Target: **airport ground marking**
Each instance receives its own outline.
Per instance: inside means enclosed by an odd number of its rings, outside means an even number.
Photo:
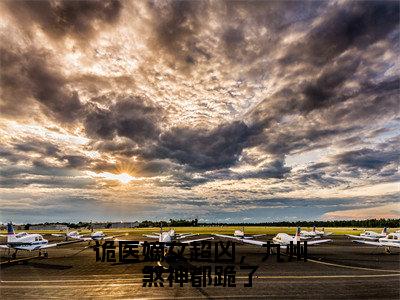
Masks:
[[[271,275],[259,276],[255,276],[253,280],[262,279],[318,279],[341,278],[368,278],[391,277],[396,277],[400,276],[397,272],[396,274],[368,274],[358,275],[354,274],[334,275],[277,275],[275,276]],[[65,282],[63,283],[72,282],[70,283],[79,282],[105,282],[109,281],[110,285],[113,285],[112,281],[132,281],[132,279],[126,278],[120,279],[117,278],[113,279],[76,279],[54,280],[1,280],[0,282],[1,284],[20,283],[52,283]],[[248,279],[248,276],[236,276],[237,279]],[[39,286],[35,286],[29,285],[29,287],[41,287]],[[121,283],[122,286],[126,284]],[[56,287],[62,287],[61,285]],[[64,285],[67,286],[72,286],[70,285]],[[0,286],[1,287],[5,286]]]
[[[312,259],[306,259],[310,262],[326,265],[331,266],[345,268],[359,270],[371,271],[382,272],[395,272],[400,274],[400,270],[394,270],[378,269],[362,267],[351,266],[339,264],[332,263],[321,261],[316,260]]]

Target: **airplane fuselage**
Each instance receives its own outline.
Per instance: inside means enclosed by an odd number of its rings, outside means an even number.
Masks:
[[[12,248],[20,250],[29,250],[27,251],[37,250],[48,244],[48,240],[44,239],[40,234],[28,234],[23,232],[15,235],[7,240],[7,245]]]

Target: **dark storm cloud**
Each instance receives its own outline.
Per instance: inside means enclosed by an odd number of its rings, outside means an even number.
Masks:
[[[187,188],[214,180],[238,180],[251,178],[282,179],[291,176],[291,169],[285,166],[285,155],[331,146],[337,142],[344,146],[353,146],[361,142],[375,120],[391,120],[398,112],[399,78],[391,72],[386,73],[390,63],[385,58],[399,43],[395,34],[399,21],[399,3],[395,1],[362,2],[262,1],[229,1],[219,2],[197,1],[153,1],[145,4],[150,14],[145,22],[140,15],[137,23],[151,31],[145,39],[151,45],[144,55],[146,67],[166,53],[168,63],[157,65],[157,74],[168,73],[171,85],[169,92],[151,81],[152,88],[161,94],[159,99],[150,91],[147,96],[134,97],[140,81],[129,73],[117,75],[118,80],[110,80],[107,74],[78,74],[66,79],[50,53],[35,49],[23,50],[4,40],[1,57],[2,111],[6,115],[29,114],[32,104],[39,103],[42,110],[57,120],[83,126],[86,134],[91,140],[87,150],[98,150],[116,160],[128,160],[135,155],[135,171],[141,176],[172,175],[171,185]],[[4,3],[19,21],[19,26],[32,34],[34,25],[55,40],[71,38],[87,43],[105,24],[114,24],[118,21],[122,6],[118,1],[12,1]],[[214,92],[226,90],[226,94],[215,94],[219,98],[211,104],[229,103],[229,95],[236,100],[249,99],[250,106],[260,102],[257,108],[238,112],[241,117],[246,112],[246,123],[238,117],[213,123],[214,127],[192,123],[170,122],[175,117],[166,115],[178,107],[171,98],[185,101],[192,98],[182,89],[183,85],[193,86],[193,99],[204,90],[188,77],[175,77],[176,63],[200,67],[201,60],[208,61],[206,72],[216,71]],[[6,149],[0,155],[11,161],[21,161],[23,153],[39,153],[42,160],[32,161],[32,168],[25,172],[50,174],[58,171],[45,163],[45,156],[54,158],[67,169],[87,169],[103,172],[115,172],[115,164],[100,159],[95,161],[76,153],[63,153],[56,148],[38,143],[28,142],[14,146],[19,155],[13,155]],[[335,159],[336,164],[352,167],[352,177],[357,176],[358,169],[381,170],[382,176],[394,176],[392,167],[395,150],[364,149],[340,154]],[[294,178],[297,183],[333,186],[347,182],[330,170],[331,166],[321,164],[311,167]],[[273,160],[259,165],[253,157],[245,162],[256,170],[238,173],[228,169],[239,164],[244,149],[254,147]],[[249,88],[238,89],[236,95],[227,88],[231,81],[236,82],[240,79]],[[262,79],[263,87],[257,97],[250,86],[260,83],[251,81],[256,77]],[[248,73],[224,75],[237,66],[249,69]],[[96,45],[113,58],[119,56],[117,44],[109,52]],[[152,80],[155,74],[139,68],[144,74],[135,74]],[[87,102],[81,101],[87,90],[92,90]],[[102,84],[112,91],[98,93]],[[107,70],[101,62],[93,67]],[[135,62],[141,63],[140,54],[135,54]],[[374,49],[370,49],[378,41],[385,42]],[[81,61],[85,64],[92,58],[88,57]],[[128,96],[122,95],[129,86]],[[208,99],[206,93],[204,101],[206,108]],[[264,101],[256,98],[267,95]],[[163,106],[157,106],[158,100]]]
[[[217,47],[223,49],[227,58],[233,63],[251,62],[272,50],[281,38],[280,34],[284,32],[294,23],[305,23],[315,17],[326,4],[322,2],[296,1],[171,1],[150,1],[148,7],[152,15],[152,26],[155,38],[151,46],[155,49],[160,49],[175,59],[174,63],[186,62],[188,64],[195,64],[200,61],[208,61],[214,57],[216,49],[209,49],[204,43],[203,33],[210,29],[209,24],[215,22],[213,29],[213,36],[218,44]],[[266,29],[267,34],[256,34],[260,29]]]
[[[158,125],[158,121],[162,118],[162,114],[161,110],[148,101],[138,97],[133,97],[131,98],[119,99],[107,109],[99,108],[94,108],[85,118],[84,124],[87,134],[91,137],[103,139],[113,139],[115,135],[128,138],[135,142],[140,143],[150,140],[156,139],[160,132]]]
[[[57,39],[63,38],[69,36],[80,39],[86,39],[92,37],[96,32],[95,25],[100,23],[109,24],[115,23],[118,20],[122,6],[121,2],[117,0],[109,0],[105,1],[99,0],[89,0],[71,1],[67,0],[55,1],[48,1],[44,0],[38,1],[7,1],[3,3],[15,17],[17,24],[26,30],[34,29],[34,23],[42,30],[52,38]]]
[[[399,148],[391,150],[377,150],[365,148],[360,150],[348,151],[340,154],[335,157],[337,163],[343,164],[352,167],[360,168],[365,169],[370,169],[378,171],[383,168],[383,167],[392,163],[398,163],[400,158],[400,152]]]
[[[90,160],[86,156],[78,155],[66,155],[61,158],[62,160],[67,162],[65,167],[77,169],[84,167],[87,167]]]
[[[286,167],[283,158],[277,158],[260,166],[255,170],[240,172],[233,171],[228,168],[222,168],[214,170],[209,170],[205,173],[203,169],[198,173],[196,173],[192,166],[179,167],[179,165],[171,166],[167,171],[173,176],[171,180],[158,181],[158,185],[171,186],[171,185],[185,189],[190,189],[196,186],[209,182],[224,180],[231,180],[256,179],[283,179],[288,176],[291,169],[290,167]]]
[[[335,177],[338,177],[327,173],[319,168],[316,169],[320,169],[318,171],[310,172],[306,172],[294,177],[299,184],[302,185],[318,186],[323,187],[333,187],[348,183],[349,182],[343,179],[337,178]]]
[[[359,49],[363,49],[379,40],[383,39],[392,31],[398,27],[399,21],[399,1],[349,1],[342,5],[335,5],[321,22],[299,43],[294,44],[289,50],[282,60],[286,64],[297,63],[301,61],[320,66],[325,64],[350,48],[354,47]]]
[[[45,112],[50,112],[54,118],[62,122],[70,122],[77,119],[83,112],[84,108],[78,96],[77,92],[69,90],[66,86],[66,79],[61,75],[57,69],[52,68],[49,62],[49,54],[43,51],[39,51],[32,49],[27,52],[17,49],[7,48],[4,43],[0,50],[0,58],[2,67],[0,68],[2,93],[2,98],[1,109],[4,114],[13,116],[17,118],[29,113],[32,108],[32,99],[36,100],[44,108]]]
[[[222,29],[219,37],[221,45],[225,48],[225,53],[231,62],[236,63],[250,63],[261,57],[268,56],[270,52],[274,51],[276,46],[285,34],[289,32],[291,27],[296,26],[304,26],[319,14],[327,4],[322,1],[219,1],[213,11],[218,11],[220,23]],[[268,67],[261,67],[262,72],[268,73]]]
[[[17,177],[20,175],[34,175],[49,176],[62,177],[73,176],[75,173],[75,171],[69,168],[59,167],[52,166],[52,165],[39,159],[36,159],[32,161],[31,165],[25,166],[15,166],[11,165],[2,167],[1,176],[5,178]]]
[[[310,164],[306,168],[296,171],[291,178],[297,183],[301,185],[315,185],[325,187],[331,187],[345,184],[350,185],[353,180],[365,177],[370,180],[375,184],[387,182],[397,182],[400,178],[398,171],[398,167],[400,160],[400,148],[399,137],[389,139],[385,142],[377,144],[374,148],[363,148],[356,150],[344,151],[331,157],[328,162]]]
[[[328,106],[346,99],[338,92],[338,88],[350,78],[351,78],[359,65],[360,61],[351,57],[347,57],[344,62],[340,61],[337,62],[331,67],[326,70],[313,81],[305,86],[302,93],[303,97],[299,107],[300,111],[309,111]]]
[[[197,47],[198,39],[197,34],[201,27],[202,22],[206,20],[208,12],[208,1],[179,1],[151,1],[147,4],[153,16],[152,24],[156,40],[152,46],[158,49],[166,50],[167,54],[175,58],[179,61],[184,61],[190,64],[196,63],[192,54],[199,54],[206,57],[210,56],[205,49],[201,49]]]
[[[284,131],[276,131],[272,129],[268,129],[263,133],[256,136],[252,142],[268,153],[279,155],[289,154],[292,152],[301,152],[324,147],[330,145],[332,141],[332,138],[337,138],[355,132],[361,128],[358,126],[353,126],[341,128],[342,127],[337,127],[317,128],[317,126],[313,126],[313,127],[301,130],[291,128],[290,130]]]
[[[248,136],[252,134],[251,129],[244,123],[239,121],[221,125],[209,131],[201,129],[185,128],[175,128],[161,135],[159,143],[151,154],[161,158],[168,158],[185,165],[188,165],[196,169],[212,169],[228,167],[236,163],[239,156],[247,141]]]
[[[30,139],[29,141],[15,143],[13,146],[16,151],[37,153],[48,156],[57,156],[57,154],[60,150],[58,146],[54,144],[47,142],[48,141],[34,140]]]
[[[9,189],[14,188],[19,188],[33,185],[36,186],[52,188],[57,188],[80,189],[87,189],[96,187],[94,179],[83,178],[74,178],[72,175],[67,177],[45,177],[47,178],[39,177],[35,178],[29,177],[0,177],[0,188],[5,188]]]

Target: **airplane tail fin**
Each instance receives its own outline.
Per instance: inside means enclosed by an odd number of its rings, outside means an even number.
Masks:
[[[316,228],[317,227],[313,226],[313,232],[316,232]]]
[[[14,239],[15,235],[15,232],[13,227],[12,222],[9,222],[7,225],[7,242],[9,242]]]
[[[382,231],[382,234],[388,234],[388,228],[386,227],[384,227]]]
[[[301,237],[300,231],[301,233],[301,228],[299,227],[297,227],[296,232],[294,239],[294,242],[300,241],[300,235]]]

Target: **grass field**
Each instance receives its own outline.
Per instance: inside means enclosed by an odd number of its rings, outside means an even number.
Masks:
[[[234,230],[242,228],[236,226],[209,226],[205,227],[178,227],[174,228],[177,233],[187,233],[210,234],[233,234]],[[253,226],[245,226],[244,229],[245,233],[250,235],[255,234],[266,234],[273,235],[282,232],[290,234],[294,234],[296,230],[296,227],[275,227]],[[150,234],[154,232],[159,232],[161,228],[117,228],[115,229],[95,229],[110,235],[118,233],[130,233],[139,235],[146,234]],[[354,234],[356,235],[361,233],[365,230],[372,230],[377,232],[381,232],[382,228],[349,228],[343,227],[339,228],[335,227],[336,228],[325,228],[325,232],[331,232],[336,235],[350,234]],[[60,233],[60,231],[52,230],[30,230],[29,233],[38,233],[45,234]],[[90,231],[85,229],[86,230],[79,230],[80,233],[89,235]],[[311,231],[312,227],[302,227],[302,230]],[[394,228],[389,231],[394,232],[400,228]],[[169,230],[169,227],[165,227],[164,230]],[[3,229],[2,234],[7,233]],[[318,230],[322,230],[319,226]],[[18,233],[24,230],[19,230]]]

